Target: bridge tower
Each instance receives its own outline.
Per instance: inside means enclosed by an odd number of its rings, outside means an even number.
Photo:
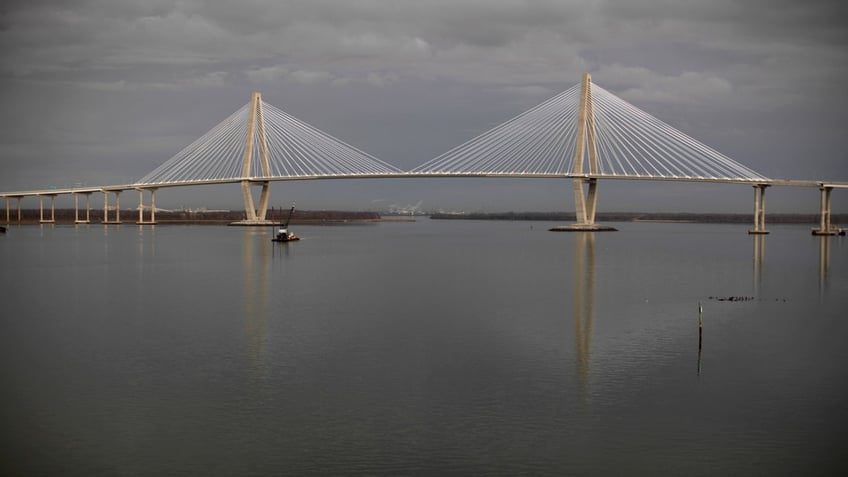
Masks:
[[[571,225],[554,227],[551,231],[615,231],[615,228],[601,225],[595,223],[597,203],[597,176],[599,168],[594,112],[593,107],[591,74],[585,73],[582,78],[578,113],[578,120],[572,173],[575,204],[576,223]],[[588,152],[588,175],[583,164]]]
[[[260,225],[267,224],[266,217],[269,202],[270,188],[270,181],[266,180],[258,181],[251,180],[256,171],[252,171],[254,148],[258,146],[260,163],[262,171],[261,177],[269,177],[271,174],[261,94],[255,91],[252,95],[243,157],[241,189],[242,188],[245,210],[245,220],[234,223],[238,225]],[[258,206],[255,205],[251,185],[261,185],[261,191]]]

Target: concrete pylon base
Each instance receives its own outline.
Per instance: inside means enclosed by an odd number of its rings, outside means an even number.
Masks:
[[[571,224],[569,225],[557,226],[549,229],[549,231],[562,232],[577,232],[586,231],[590,232],[605,231],[615,231],[619,230],[613,227],[596,224]]]
[[[833,236],[838,235],[842,236],[846,235],[846,230],[839,228],[837,229],[831,229],[827,230],[815,229],[812,230],[812,235],[817,236]]]
[[[243,220],[241,221],[232,222],[227,225],[232,226],[272,226],[280,223],[269,220]]]

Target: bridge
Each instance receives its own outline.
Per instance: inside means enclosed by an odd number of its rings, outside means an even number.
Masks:
[[[103,223],[120,223],[120,194],[125,191],[138,191],[138,224],[155,224],[155,192],[161,188],[232,183],[241,184],[245,211],[244,225],[266,225],[271,182],[298,180],[415,178],[427,177],[490,177],[571,179],[575,202],[576,223],[556,230],[591,231],[607,229],[595,222],[599,180],[629,180],[706,182],[753,185],[754,191],[754,226],[750,234],[765,234],[765,189],[771,186],[813,187],[820,189],[820,224],[813,234],[832,235],[842,232],[831,224],[831,191],[836,188],[848,188],[848,182],[776,180],[764,176],[696,140],[593,83],[589,74],[585,74],[581,82],[539,105],[407,172],[353,147],[263,101],[259,93],[253,93],[251,101],[161,165],[133,184],[8,192],[0,193],[6,202],[6,223],[11,221],[10,200],[17,200],[17,218],[21,220],[21,199],[31,196],[38,197],[41,223],[55,223],[55,197],[62,194],[74,195],[75,223],[90,223],[91,194],[103,193]],[[43,198],[50,198],[50,216],[45,219]],[[84,216],[80,215],[79,197],[85,198]],[[254,188],[260,189],[257,203]],[[114,205],[110,205],[110,195],[114,195]]]

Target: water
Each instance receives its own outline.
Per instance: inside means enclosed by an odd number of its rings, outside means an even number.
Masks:
[[[622,222],[615,233],[577,234],[546,232],[551,223],[436,221],[296,228],[301,242],[272,244],[269,230],[212,226],[13,226],[0,240],[0,407],[2,411],[0,473],[15,475],[776,475],[836,475],[848,470],[842,447],[848,435],[848,242],[843,238],[812,238],[807,227],[773,225],[769,237],[748,237],[745,226]],[[703,347],[698,349],[698,302],[703,305]],[[744,301],[718,301],[727,296],[753,297]]]

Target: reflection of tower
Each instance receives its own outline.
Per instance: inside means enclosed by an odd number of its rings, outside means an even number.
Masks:
[[[244,296],[245,342],[251,380],[260,379],[265,373],[266,363],[265,363],[269,298],[269,279],[270,261],[268,255],[271,242],[261,235],[259,254],[253,252],[257,242],[257,229],[247,228],[243,237]],[[258,259],[258,267],[255,265]]]
[[[753,240],[753,279],[754,293],[755,297],[759,297],[759,292],[762,279],[762,269],[764,258],[765,234],[752,234]]]
[[[825,235],[819,236],[819,289],[820,293],[823,296],[827,281],[827,277],[829,272],[830,250],[830,237]]]
[[[584,400],[588,398],[588,386],[590,361],[594,298],[594,272],[595,268],[594,233],[590,232],[577,233],[575,244],[575,271],[574,306],[575,334],[577,354],[577,369],[578,379],[581,396]]]

